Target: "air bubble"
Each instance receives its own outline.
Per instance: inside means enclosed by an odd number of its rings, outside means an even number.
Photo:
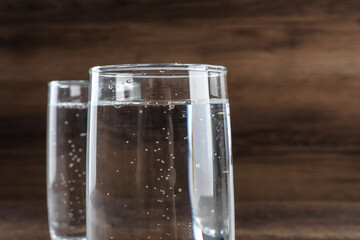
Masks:
[[[145,147],[145,151],[148,151],[147,147],[146,149]]]
[[[200,168],[200,164],[196,164],[196,166],[195,164],[196,168]]]
[[[127,139],[126,143],[128,144],[129,142]]]
[[[107,195],[108,196],[111,194],[108,192]]]
[[[65,121],[64,124],[67,125],[68,125],[68,121]]]
[[[142,114],[143,112],[143,110],[139,110],[139,113]]]
[[[70,163],[69,166],[71,169],[74,165],[74,163]]]
[[[180,188],[179,187],[178,192],[182,192],[182,189]]]

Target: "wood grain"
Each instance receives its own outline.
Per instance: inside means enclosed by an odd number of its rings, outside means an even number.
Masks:
[[[358,217],[360,212],[360,207],[359,203],[354,203],[350,204],[345,202],[330,203],[318,202],[308,202],[296,203],[286,202],[278,203],[270,202],[254,203],[237,203],[236,214],[236,219],[242,224],[238,224],[236,228],[236,239],[245,240],[325,240],[333,239],[336,240],[352,240],[359,239],[360,235],[359,226],[360,222]],[[46,202],[42,201],[0,201],[0,240],[16,240],[25,239],[48,240],[49,238],[46,210]]]
[[[54,79],[87,79],[89,66],[122,63],[167,62],[185,62],[219,64],[228,66],[228,83],[231,107],[235,181],[235,196],[238,202],[246,204],[268,201],[297,203],[318,202],[319,209],[333,203],[355,204],[360,201],[359,157],[360,153],[360,59],[360,18],[359,14],[360,2],[355,0],[343,1],[330,0],[304,1],[229,0],[225,1],[206,0],[190,1],[143,0],[139,1],[85,0],[50,1],[32,0],[11,1],[1,0],[0,8],[0,199],[32,199],[37,200],[45,198],[45,149],[47,82]],[[288,232],[284,236],[279,229],[272,233],[267,232],[271,220],[255,213],[268,211],[261,207],[249,212],[246,218],[238,215],[240,227],[245,225],[249,217],[253,217],[262,228],[255,237],[244,228],[237,239],[358,239],[356,227],[342,228],[343,235],[337,236],[335,232],[306,236]],[[299,233],[316,231],[305,226],[296,229]],[[287,218],[280,214],[283,223]]]
[[[68,1],[63,3],[36,1],[17,2],[2,1],[0,10],[2,29],[0,33],[0,63],[1,77],[0,102],[2,153],[4,161],[13,161],[7,155],[10,150],[21,159],[28,158],[29,164],[45,162],[46,82],[53,79],[88,79],[87,69],[93,65],[140,62],[200,62],[222,64],[230,68],[228,81],[232,113],[232,122],[235,164],[242,164],[241,156],[269,152],[304,152],[308,154],[332,151],[342,152],[346,151],[357,152],[360,141],[357,125],[360,116],[357,110],[360,85],[357,80],[359,63],[358,57],[360,49],[357,43],[359,36],[359,22],[355,10],[359,8],[357,1],[348,1],[340,6],[336,1],[298,2],[276,1],[271,3],[264,1],[229,1],[223,4],[213,1],[171,3],[162,1],[140,1],[136,3],[104,1],[93,1],[89,4],[82,1]],[[44,196],[43,181],[38,181],[38,186],[43,188],[40,198]],[[26,151],[26,147],[37,151],[36,156]],[[119,14],[110,14],[116,10]],[[9,196],[3,189],[4,196]],[[201,8],[205,11],[195,11]],[[32,177],[26,174],[24,178]]]

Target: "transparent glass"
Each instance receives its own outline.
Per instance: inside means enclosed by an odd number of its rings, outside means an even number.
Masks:
[[[91,81],[88,134],[87,231],[87,240],[110,239],[118,240],[149,239],[229,239],[234,240],[234,218],[233,175],[231,145],[229,107],[226,88],[226,68],[220,66],[179,64],[138,64],[95,67],[90,69]]]
[[[48,86],[48,116],[47,139],[47,184],[48,216],[51,240],[70,239],[75,240],[85,239],[86,233],[86,207],[85,203],[86,183],[86,145],[87,125],[88,81],[51,81]]]

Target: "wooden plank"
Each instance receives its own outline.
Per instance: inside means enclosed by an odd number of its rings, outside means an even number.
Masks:
[[[339,202],[335,203],[327,202],[312,202],[294,203],[290,202],[272,203],[246,203],[236,203],[236,239],[247,240],[324,240],[332,239],[337,240],[352,240],[359,239],[360,235],[359,228],[359,219],[360,207],[358,203]],[[1,240],[22,240],[25,236],[32,239],[43,240],[49,239],[46,208],[46,202],[42,201],[0,201],[0,222]]]
[[[308,15],[334,15],[340,16],[357,15],[359,8],[359,3],[355,0],[349,0],[344,2],[320,0],[321,1],[299,0],[292,1],[276,0],[271,2],[264,0],[235,0],[227,1],[205,0],[197,1],[185,0],[180,2],[161,0],[151,0],[131,1],[127,0],[117,1],[91,0],[92,1],[78,0],[69,0],[60,2],[54,1],[45,2],[40,0],[24,0],[15,2],[8,0],[3,0],[0,5],[1,16],[0,21],[4,23],[16,23],[25,21],[27,22],[31,21],[42,22],[42,19],[46,19],[51,22],[70,22],[99,21],[103,22],[128,20],[135,21],[153,21],[166,19],[170,20],[182,18],[207,19],[214,19],[232,17],[253,17],[266,16],[273,17],[295,15],[301,16]]]
[[[228,82],[231,107],[234,160],[236,168],[236,196],[243,200],[276,199],[311,199],[358,200],[358,195],[352,189],[357,187],[357,173],[348,167],[345,171],[350,177],[341,181],[337,175],[327,176],[345,163],[357,170],[356,158],[360,152],[359,108],[360,48],[359,1],[321,1],[249,0],[215,1],[211,0],[174,2],[170,1],[136,1],[70,0],[59,2],[54,1],[26,0],[18,1],[2,0],[0,4],[0,138],[1,187],[0,197],[31,198],[31,190],[40,198],[44,196],[45,181],[39,179],[45,175],[45,137],[47,89],[45,84],[52,79],[88,79],[88,67],[105,64],[146,62],[187,62],[221,64],[229,68]],[[307,189],[303,176],[319,182]],[[292,168],[310,170],[304,176]],[[342,188],[343,198],[333,193],[337,188]],[[292,196],[291,183],[299,188]],[[281,187],[276,185],[287,179],[288,183]],[[314,170],[323,167],[324,175]],[[328,185],[330,190],[318,191]],[[272,170],[272,175],[260,174]],[[27,191],[16,191],[12,189],[31,189]],[[33,184],[28,188],[26,178]],[[267,182],[269,187],[258,187]],[[311,170],[312,160],[316,168]],[[27,165],[35,165],[30,171]],[[39,175],[33,178],[31,171]]]

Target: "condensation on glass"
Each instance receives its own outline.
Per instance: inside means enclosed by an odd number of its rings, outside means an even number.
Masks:
[[[50,234],[52,240],[79,240],[85,239],[86,235],[86,165],[87,112],[88,92],[89,81],[53,81],[49,83],[48,102],[47,150],[47,187],[48,215]]]
[[[194,239],[235,240],[234,223],[233,177],[229,109],[226,85],[226,68],[219,66],[183,64],[138,64],[136,65],[120,65],[96,67],[90,69],[91,81],[91,94],[89,120],[87,207],[87,240],[110,239],[118,240],[149,239]]]

